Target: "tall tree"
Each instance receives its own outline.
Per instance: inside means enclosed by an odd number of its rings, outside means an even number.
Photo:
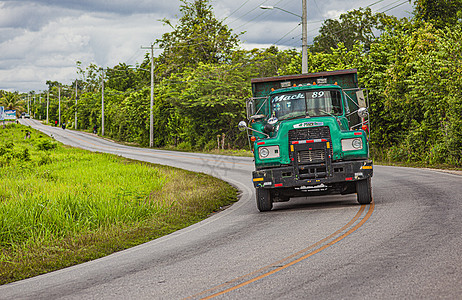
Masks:
[[[208,0],[196,0],[192,2],[185,0],[181,0],[183,4],[180,8],[182,16],[176,25],[172,25],[171,20],[163,19],[163,24],[172,27],[173,31],[168,33],[163,34],[162,38],[157,40],[156,44],[164,50],[160,57],[164,72],[170,74],[176,71],[180,71],[184,68],[193,66],[199,63],[217,63],[226,59],[232,52],[238,43],[238,36],[232,33],[232,30],[215,18],[212,8]]]
[[[101,83],[102,69],[96,65],[92,63],[85,69],[82,68],[80,60],[76,62],[77,66],[77,72],[81,77],[81,81],[83,85],[85,91],[94,92],[98,91],[101,87]]]
[[[417,19],[432,23],[435,27],[439,28],[443,28],[446,26],[454,26],[457,22],[462,20],[462,0],[416,0],[414,3],[415,6],[414,13]]]
[[[370,8],[363,9],[359,9],[350,11],[341,15],[338,20],[334,19],[329,19],[324,22],[319,31],[320,34],[314,38],[314,43],[311,48],[312,52],[320,52],[331,53],[333,49],[337,48],[338,43],[342,43],[348,50],[352,50],[355,44],[359,43],[364,45],[365,50],[369,49],[370,45],[384,29],[386,25],[395,22],[396,18],[387,15],[383,13],[379,13],[373,14]]]

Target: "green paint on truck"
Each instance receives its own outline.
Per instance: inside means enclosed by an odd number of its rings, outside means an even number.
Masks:
[[[371,178],[373,174],[373,164],[369,157],[369,138],[370,122],[367,110],[367,91],[358,88],[357,69],[253,79],[252,84],[253,98],[247,100],[247,112],[249,125],[243,121],[239,123],[239,128],[248,132],[255,159],[255,170],[252,174],[254,187],[256,188],[257,207],[261,211],[271,210],[274,202],[288,201],[293,197],[298,197],[331,194],[357,194],[357,199],[360,204],[367,204],[372,201],[371,186]]]

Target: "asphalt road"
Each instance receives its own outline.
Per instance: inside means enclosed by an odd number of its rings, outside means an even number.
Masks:
[[[259,213],[255,205],[254,192],[251,182],[252,158],[244,158],[154,150],[120,145],[89,134],[44,126],[33,120],[20,120],[52,136],[57,140],[69,145],[94,151],[107,152],[135,159],[207,173],[227,181],[241,189],[240,200],[228,209],[194,225],[164,237],[97,260],[0,287],[0,299],[198,299],[202,298],[237,299],[462,299],[462,176],[429,170],[380,166],[375,167],[373,182],[373,205],[357,205],[355,195],[302,198],[276,204],[271,212]]]

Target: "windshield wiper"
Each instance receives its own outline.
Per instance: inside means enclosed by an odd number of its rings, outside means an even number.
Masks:
[[[279,120],[297,119],[295,118],[306,117],[311,117],[304,112],[294,112],[296,113],[292,113],[288,114],[284,117]]]
[[[320,112],[331,116],[335,118],[337,121],[340,126],[341,124],[341,123],[338,117],[338,116],[328,112],[321,109],[320,108]]]

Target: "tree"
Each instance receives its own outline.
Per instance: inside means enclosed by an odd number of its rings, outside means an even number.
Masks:
[[[243,69],[243,73],[247,78],[249,82],[251,78],[265,77],[269,77],[288,74],[287,68],[292,60],[299,56],[299,52],[294,49],[280,51],[276,46],[271,46],[265,49],[239,50],[233,52],[231,64],[234,65],[240,65],[240,68]],[[297,71],[289,74],[301,73]]]
[[[93,92],[97,92],[100,88],[101,84],[102,68],[101,68],[96,65],[92,63],[85,69],[81,68],[81,63],[82,62],[78,61],[76,62],[77,66],[77,72],[81,77],[81,81],[83,85],[84,91]]]
[[[107,87],[120,91],[126,91],[130,89],[135,89],[137,84],[136,83],[136,74],[134,70],[124,63],[120,63],[113,68],[108,68],[106,74],[107,83]]]
[[[24,102],[20,99],[18,94],[17,93],[9,92],[5,92],[0,100],[0,104],[6,108],[4,109],[12,110],[16,110],[18,114],[19,112],[20,111],[24,111]]]
[[[55,81],[47,80],[46,83],[48,86],[48,90],[52,90],[54,87],[58,87],[62,85],[62,84],[57,81]]]
[[[196,0],[190,3],[185,0],[181,0],[183,4],[179,9],[182,15],[177,25],[173,26],[170,20],[163,19],[163,24],[172,27],[173,31],[168,33],[163,34],[162,38],[157,40],[156,44],[164,50],[160,57],[163,73],[169,74],[176,71],[180,71],[187,67],[191,67],[201,63],[217,63],[222,62],[228,58],[238,43],[237,35],[233,34],[231,30],[220,21],[215,18],[209,0]]]
[[[350,11],[340,16],[339,20],[331,19],[325,20],[319,31],[320,34],[314,38],[314,43],[311,48],[312,52],[320,52],[331,53],[333,48],[334,50],[340,42],[349,50],[351,50],[356,43],[363,44],[366,51],[369,49],[370,45],[377,37],[376,35],[383,31],[386,26],[396,21],[396,17],[388,16],[383,13],[379,13],[373,14],[370,8],[360,9]]]
[[[225,133],[231,143],[235,143],[238,139],[238,130],[236,124],[244,118],[245,104],[245,99],[250,97],[251,93],[246,74],[241,71],[241,65],[211,64],[200,63],[197,67],[185,69],[183,73],[178,73],[168,81],[164,82],[168,87],[164,88],[162,97],[166,97],[182,117],[188,120],[187,135],[177,132],[178,136],[184,137],[185,141],[198,148],[209,147],[212,142],[215,146],[216,135]]]
[[[417,19],[432,23],[436,28],[443,28],[447,26],[453,26],[462,19],[462,0],[416,0],[414,3],[414,14]]]

